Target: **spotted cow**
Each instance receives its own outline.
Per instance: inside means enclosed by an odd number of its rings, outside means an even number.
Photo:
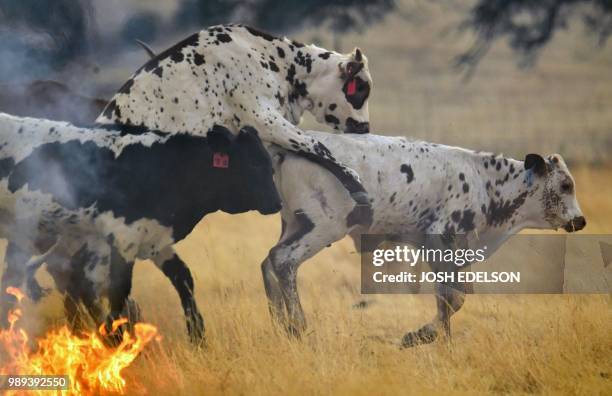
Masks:
[[[273,181],[271,160],[255,129],[245,126],[237,136],[220,126],[213,126],[206,137],[187,134],[170,134],[136,128],[110,129],[78,128],[67,123],[11,116],[0,113],[0,237],[9,240],[6,256],[7,267],[2,277],[0,318],[5,319],[14,299],[3,291],[9,286],[20,286],[27,279],[27,290],[35,296],[40,289],[32,275],[44,260],[59,290],[67,294],[66,309],[70,315],[75,314],[74,302],[83,302],[97,322],[101,320],[100,298],[107,296],[110,302],[110,320],[122,314],[131,286],[134,259],[151,259],[170,279],[177,290],[186,315],[189,333],[195,342],[203,337],[203,321],[193,298],[193,280],[186,266],[173,250],[173,244],[187,236],[204,215],[219,210],[234,214],[256,209],[263,214],[276,213],[282,205]]]
[[[273,316],[281,319],[291,333],[301,333],[306,325],[297,290],[296,276],[300,264],[347,234],[351,236],[359,249],[360,234],[410,235],[415,246],[434,247],[460,238],[471,248],[488,247],[487,252],[492,253],[511,235],[525,228],[555,229],[560,227],[570,232],[582,229],[586,223],[576,199],[574,180],[560,155],[552,155],[546,158],[531,153],[522,161],[496,155],[398,137],[333,135],[316,132],[307,132],[337,153],[338,159],[358,171],[370,195],[373,211],[373,222],[369,227],[349,226],[343,220],[351,207],[350,197],[328,174],[319,172],[316,166],[291,153],[277,149],[275,155],[275,181],[283,202],[282,214],[283,226],[281,237],[262,265],[264,283]],[[450,316],[462,307],[465,284],[438,284],[436,290],[438,312],[433,322],[414,332],[406,334],[402,345],[409,346],[434,341],[441,327],[450,335]],[[434,268],[439,263],[428,263]]]
[[[173,133],[186,133],[202,136],[214,125],[222,125],[236,133],[246,124],[256,128],[264,142],[277,145],[316,162],[334,174],[351,194],[357,205],[347,221],[367,225],[372,218],[367,195],[356,174],[336,159],[335,154],[314,137],[305,135],[297,125],[305,111],[311,112],[319,122],[328,124],[336,130],[351,133],[367,133],[369,129],[368,100],[372,86],[367,59],[358,48],[349,54],[341,54],[311,45],[307,45],[285,38],[278,38],[250,27],[241,25],[219,25],[200,31],[157,55],[138,70],[116,93],[98,119],[98,123],[141,126]]]

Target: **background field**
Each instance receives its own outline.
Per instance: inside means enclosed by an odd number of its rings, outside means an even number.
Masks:
[[[301,341],[289,340],[269,319],[259,265],[280,233],[280,217],[249,214],[231,216],[217,213],[206,218],[177,248],[196,276],[196,296],[207,322],[208,349],[196,350],[187,342],[180,303],[168,280],[149,262],[137,263],[134,296],[140,303],[146,320],[159,326],[164,339],[127,371],[133,392],[165,395],[224,394],[480,394],[612,394],[612,319],[609,295],[577,296],[470,296],[461,312],[453,318],[454,334],[452,348],[443,343],[400,351],[397,344],[404,333],[430,320],[434,313],[433,296],[369,296],[370,307],[356,310],[351,306],[364,298],[359,293],[359,258],[349,240],[340,241],[303,265],[299,277],[300,290],[310,329]],[[407,135],[444,143],[523,156],[526,152],[560,152],[569,160],[576,180],[578,196],[588,222],[585,233],[611,233],[612,225],[612,167],[607,161],[612,148],[612,48],[596,49],[574,27],[561,34],[545,52],[535,69],[521,71],[504,45],[497,45],[467,85],[450,67],[453,56],[469,42],[452,31],[458,19],[425,4],[423,21],[409,22],[396,14],[363,35],[351,35],[341,39],[346,51],[358,44],[368,55],[375,85],[370,107],[373,129],[382,133]],[[42,332],[47,325],[61,320],[60,297],[54,294],[37,307],[27,306],[27,316],[41,318],[31,330]],[[129,59],[118,60],[98,82],[110,90],[120,77],[123,81],[139,61],[136,53]],[[331,46],[331,38],[325,32],[305,32],[297,38]],[[311,120],[305,120],[306,127],[315,127]]]

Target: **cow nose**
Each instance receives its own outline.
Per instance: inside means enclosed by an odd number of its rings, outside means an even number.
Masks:
[[[579,231],[585,228],[586,224],[586,219],[582,216],[578,216],[569,221],[567,225],[564,227],[567,232],[570,232]]]
[[[575,217],[572,221],[573,224],[576,231],[578,231],[584,229],[586,225],[586,219],[582,216],[578,216],[580,217]]]
[[[370,130],[369,126],[369,122],[358,122],[351,118],[348,118],[346,124],[346,133],[363,134],[367,134]]]

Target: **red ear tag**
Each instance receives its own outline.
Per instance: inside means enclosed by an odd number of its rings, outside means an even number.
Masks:
[[[355,94],[356,90],[356,81],[357,80],[354,79],[350,80],[347,86],[347,93],[348,95],[352,95]]]
[[[216,168],[228,168],[229,166],[229,158],[228,154],[226,154],[217,152],[213,154],[213,167]]]

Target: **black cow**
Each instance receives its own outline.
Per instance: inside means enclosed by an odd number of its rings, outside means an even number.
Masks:
[[[131,288],[132,268],[135,259],[151,259],[171,280],[178,292],[186,315],[189,334],[196,341],[203,337],[203,320],[193,300],[193,282],[190,272],[174,251],[172,245],[185,237],[206,214],[219,210],[234,214],[256,209],[264,215],[280,211],[281,203],[273,182],[271,160],[255,129],[245,126],[237,136],[216,125],[205,138],[184,134],[171,135],[139,128],[86,129],[55,121],[21,118],[0,114],[0,236],[8,239],[7,268],[2,278],[2,294],[7,286],[20,286],[27,277],[30,294],[37,299],[41,296],[40,289],[32,275],[44,260],[60,291],[67,293],[66,308],[69,315],[74,315],[73,301],[82,301],[96,321],[100,319],[99,299],[106,295],[110,301],[110,319],[121,315]],[[4,293],[1,314],[4,319],[12,300]],[[27,262],[28,258],[41,253],[45,254]]]

